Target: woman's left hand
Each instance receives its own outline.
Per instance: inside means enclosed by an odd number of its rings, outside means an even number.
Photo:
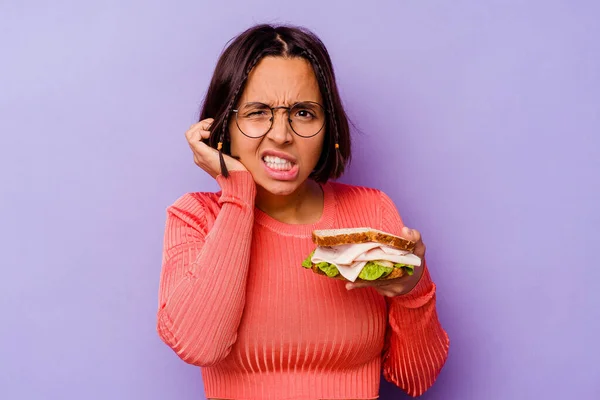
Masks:
[[[406,275],[396,279],[384,280],[368,282],[369,281],[353,282],[348,282],[345,289],[350,290],[358,288],[372,287],[382,295],[389,297],[399,296],[410,292],[418,283],[423,273],[423,263],[420,267],[415,267],[413,275]],[[426,248],[422,240],[420,232],[416,230],[404,227],[400,236],[408,240],[417,242],[413,253],[423,260],[425,255]]]

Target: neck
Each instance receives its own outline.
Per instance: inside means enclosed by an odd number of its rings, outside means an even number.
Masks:
[[[256,207],[278,221],[291,224],[309,224],[317,222],[320,218],[322,214],[324,205],[324,195],[319,184],[311,180],[308,180],[291,194],[285,195],[278,195],[271,193],[258,185],[255,203]]]

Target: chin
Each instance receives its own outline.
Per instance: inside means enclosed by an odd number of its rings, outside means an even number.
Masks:
[[[282,180],[276,179],[266,174],[265,175],[262,171],[257,174],[253,174],[257,186],[258,186],[266,192],[272,195],[279,196],[287,196],[293,194],[306,183],[307,179],[301,172],[296,179],[290,180]]]
[[[267,192],[273,195],[280,196],[285,196],[293,194],[302,184],[301,182],[293,181],[276,181],[268,178],[261,182],[257,182],[257,185]]]

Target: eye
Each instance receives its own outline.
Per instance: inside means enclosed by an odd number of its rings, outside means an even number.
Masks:
[[[247,116],[251,117],[254,116],[261,116],[266,115],[266,112],[263,110],[256,110],[258,111],[253,111],[247,114]]]
[[[307,119],[314,118],[315,116],[310,110],[304,109],[299,109],[294,115],[303,119]]]
[[[240,111],[243,118],[252,119],[262,119],[271,117],[270,109],[265,106],[261,104],[249,104],[242,107]]]

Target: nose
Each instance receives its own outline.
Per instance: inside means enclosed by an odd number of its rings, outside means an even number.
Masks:
[[[266,136],[270,139],[279,144],[285,144],[290,143],[293,139],[293,133],[291,129],[290,123],[288,119],[288,110],[283,108],[273,109],[273,118],[274,118],[271,129],[269,131]]]

